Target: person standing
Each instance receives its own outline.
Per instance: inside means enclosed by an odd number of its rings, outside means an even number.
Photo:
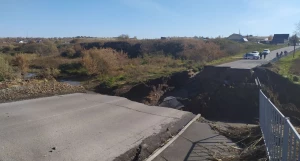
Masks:
[[[267,53],[263,53],[264,59],[266,59],[266,57]]]
[[[261,52],[259,54],[261,60],[262,58],[263,53]]]
[[[276,56],[278,59],[279,57],[279,53],[277,51]]]

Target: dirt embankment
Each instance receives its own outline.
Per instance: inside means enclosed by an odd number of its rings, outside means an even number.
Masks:
[[[184,110],[190,111],[194,113],[199,113],[206,118],[212,120],[236,122],[256,123],[258,118],[258,89],[254,81],[254,76],[252,70],[235,69],[224,67],[207,67],[190,81],[190,82],[180,89],[177,89],[165,94],[165,96],[174,96],[178,98],[185,105]]]
[[[19,80],[21,81],[8,82],[4,82],[0,83],[0,103],[14,101],[26,99],[30,99],[34,98],[51,96],[56,95],[67,94],[81,92],[85,92],[85,89],[81,86],[73,86],[65,83],[61,83],[54,80],[29,80],[25,81],[23,80]]]
[[[95,91],[99,93],[104,94],[119,96],[127,98],[130,100],[143,103],[149,105],[158,105],[160,102],[161,97],[167,92],[176,88],[179,88],[186,84],[193,74],[193,72],[189,71],[184,71],[182,72],[176,73],[168,77],[163,77],[147,81],[147,82],[140,83],[135,85],[125,85],[121,87],[115,87],[109,88],[100,85],[95,88]]]
[[[267,67],[269,68],[263,68],[263,67],[255,69],[255,72],[258,77],[263,85],[263,89],[265,93],[270,99],[279,109],[285,116],[290,117],[291,121],[295,126],[299,126],[300,124],[300,98],[299,100],[300,92],[300,85],[295,84],[292,82],[287,78],[285,78],[278,74],[274,71],[270,70],[271,66]]]
[[[106,88],[99,86],[96,89],[97,92],[104,94],[115,95],[125,97],[133,101],[140,102],[149,105],[159,105],[165,98],[170,96],[174,97],[186,107],[182,109],[197,114],[199,113],[203,116],[208,119],[223,121],[232,121],[252,123],[256,123],[258,116],[258,89],[254,82],[253,73],[251,70],[241,70],[219,67],[205,67],[203,71],[192,77],[191,78],[192,73],[186,72],[177,73],[169,77],[165,77],[152,80],[133,86],[128,85],[120,88]]]

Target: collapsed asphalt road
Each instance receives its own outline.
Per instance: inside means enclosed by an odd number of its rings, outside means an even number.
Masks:
[[[133,102],[124,98],[94,94],[88,94],[78,93],[73,94],[36,99],[0,104],[0,160],[28,160],[32,161],[51,160],[76,160],[80,161],[101,160],[112,160],[129,150],[139,145],[142,141],[148,137],[162,133],[167,128],[173,128],[177,126],[179,130],[195,116],[191,113],[168,108],[158,107],[154,106],[150,107],[143,104]],[[147,145],[152,146],[150,141]],[[182,123],[177,124],[178,120]]]
[[[240,60],[227,63],[219,65],[219,66],[223,67],[227,67],[243,69],[249,69],[254,68],[258,66],[260,66],[271,61],[272,59],[276,58],[276,53],[278,52],[279,54],[282,50],[283,53],[284,51],[291,52],[295,49],[294,48],[293,46],[288,46],[290,47],[286,47],[279,49],[271,51],[266,57],[266,59],[254,60]],[[296,48],[297,50],[300,46],[296,46]]]

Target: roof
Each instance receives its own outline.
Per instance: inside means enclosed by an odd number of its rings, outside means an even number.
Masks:
[[[273,40],[276,39],[288,39],[289,38],[289,34],[274,34]]]
[[[242,39],[244,37],[242,35],[238,34],[233,34],[229,36],[228,39]]]

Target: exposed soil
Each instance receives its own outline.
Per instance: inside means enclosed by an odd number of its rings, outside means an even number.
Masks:
[[[259,68],[255,69],[255,72],[258,77],[263,85],[263,90],[264,92],[276,106],[286,117],[290,117],[291,122],[296,126],[300,126],[300,98],[299,100],[300,92],[300,85],[295,84],[292,82],[287,78],[285,78],[280,75],[276,73],[276,68],[275,68],[271,65],[267,67],[269,68]]]
[[[210,67],[206,67],[203,71],[193,76],[193,74],[188,71],[177,73],[169,77],[165,77],[152,80],[132,86],[133,85],[126,85],[122,87],[106,88],[100,85],[95,89],[98,93],[121,96],[129,99],[133,101],[140,102],[149,105],[159,105],[163,102],[164,98],[171,96],[175,98],[186,107],[182,109],[196,114],[200,113],[204,117],[213,120],[229,121],[238,122],[256,123],[258,118],[258,89],[254,82],[252,70],[240,70],[228,68]]]
[[[210,91],[203,89],[201,93],[185,102],[185,110],[190,111],[194,113],[201,113],[201,115],[208,119],[221,121],[232,122],[257,123],[258,119],[258,91],[257,87],[253,84],[242,84],[233,86],[220,85],[217,86],[214,91]],[[202,86],[208,87],[214,85],[211,83],[205,84]]]
[[[119,96],[128,98],[130,100],[143,103],[149,105],[158,105],[160,102],[160,98],[167,92],[176,88],[179,88],[186,84],[193,75],[193,73],[189,71],[186,71],[182,72],[176,73],[168,77],[164,77],[137,84],[138,85],[125,85],[121,87],[116,87],[108,88],[104,86],[100,85],[95,88],[95,91],[102,94],[106,94]]]
[[[133,101],[140,102],[149,105],[154,105],[158,106],[163,102],[164,98],[171,96],[176,98],[181,103],[184,105],[183,110],[189,111],[196,114],[200,113],[204,117],[208,119],[217,121],[250,123],[257,124],[258,122],[259,111],[258,102],[258,93],[259,89],[255,83],[254,79],[258,77],[263,85],[263,90],[275,105],[282,111],[284,115],[291,118],[292,123],[296,126],[300,125],[300,98],[300,86],[293,83],[276,73],[276,69],[269,70],[265,68],[257,68],[253,70],[243,69],[233,69],[225,67],[205,67],[203,71],[200,72],[195,76],[187,71],[175,74],[169,77],[159,78],[135,85],[126,85],[121,87],[107,88],[100,85],[96,87],[96,92],[104,94],[115,95],[125,97]],[[265,66],[271,66],[270,64]]]
[[[22,80],[18,80],[20,81],[8,82],[4,82],[0,83],[0,103],[13,101],[43,97],[66,94],[81,92],[85,92],[85,89],[81,86],[73,86],[66,83],[61,83],[54,80],[28,80],[26,81]]]

